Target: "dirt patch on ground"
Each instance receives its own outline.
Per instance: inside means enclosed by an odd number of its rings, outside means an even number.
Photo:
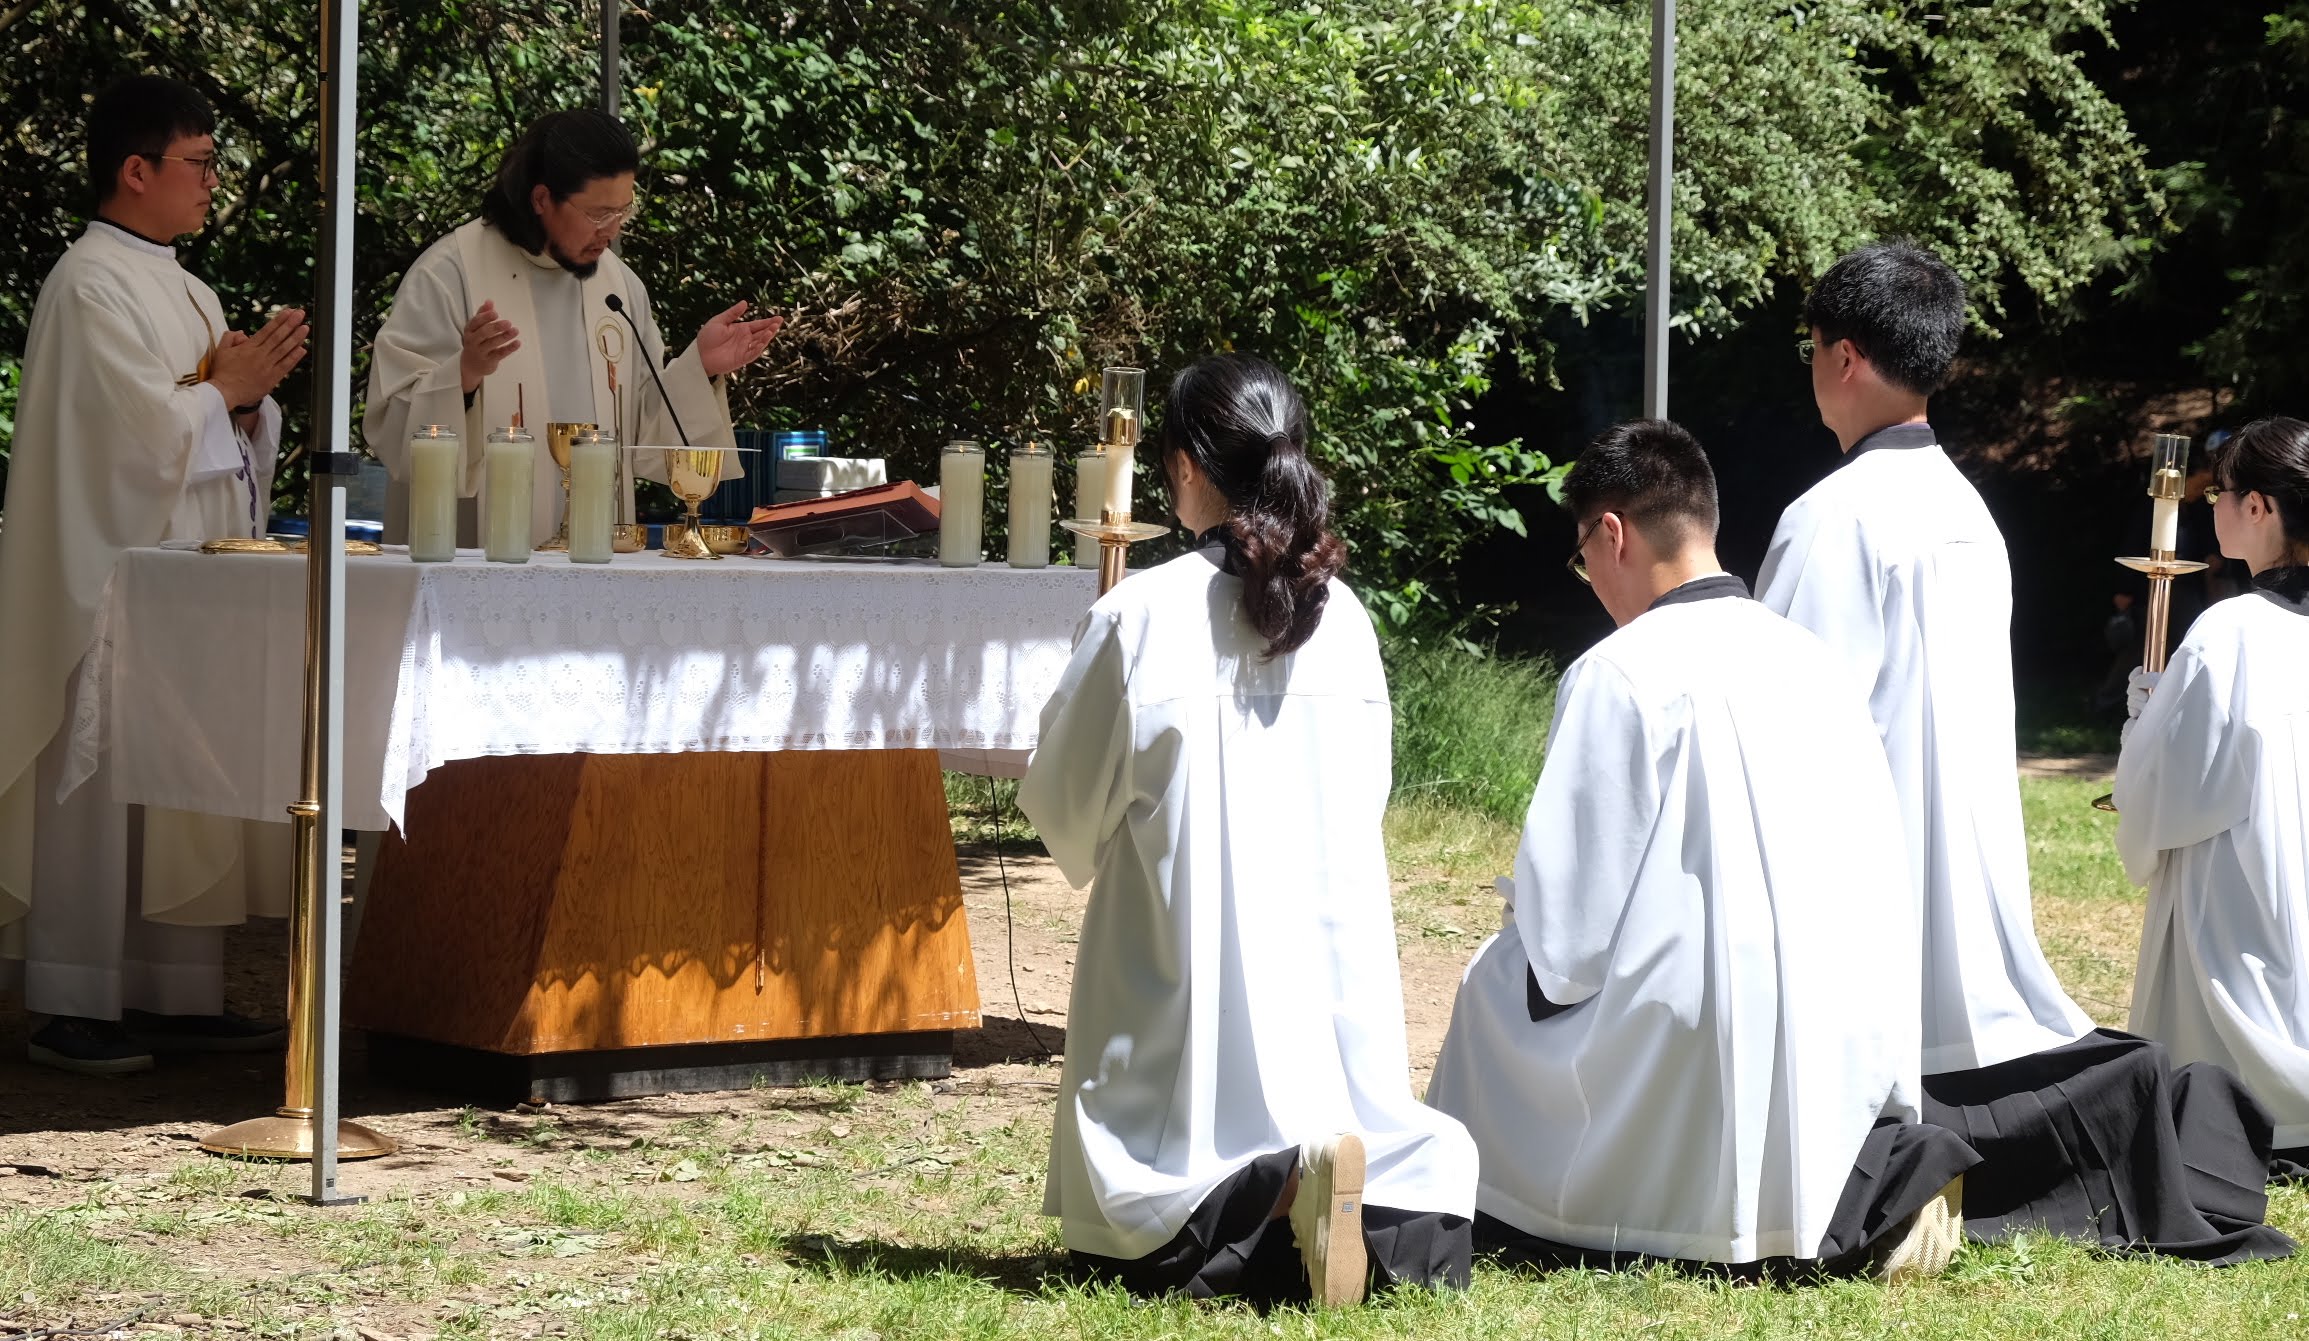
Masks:
[[[2022,777],[2055,777],[2113,779],[2118,757],[2113,753],[2088,753],[2076,755],[2023,755],[2019,761],[2019,771]]]
[[[283,1093],[280,1055],[166,1058],[152,1073],[116,1078],[79,1077],[31,1065],[24,1058],[29,1022],[17,997],[0,1000],[0,1204],[58,1204],[75,1198],[75,1183],[165,1179],[212,1129],[269,1111]],[[376,1198],[453,1189],[516,1186],[558,1164],[570,1150],[666,1147],[699,1119],[751,1115],[778,1122],[794,1117],[791,1091],[673,1095],[588,1105],[490,1110],[377,1084],[368,1077],[360,1035],[348,1037],[343,1096],[345,1114],[397,1139],[402,1150],[390,1158],[343,1166],[341,1185],[350,1193]],[[996,1126],[1054,1102],[1084,892],[1070,888],[1047,857],[977,848],[961,853],[965,900],[976,961],[984,1027],[958,1037],[953,1078],[935,1087],[982,1110],[972,1118]],[[1404,928],[1402,966],[1414,1085],[1422,1089],[1447,1025],[1460,971],[1489,924],[1442,940]],[[280,923],[252,923],[227,934],[228,1005],[253,1015],[278,1015],[285,991],[286,935]]]

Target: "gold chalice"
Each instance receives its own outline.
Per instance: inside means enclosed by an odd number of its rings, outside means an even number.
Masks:
[[[546,427],[546,445],[561,474],[561,487],[563,498],[560,521],[554,536],[536,547],[536,552],[566,552],[568,548],[568,517],[571,493],[571,448],[575,437],[582,432],[593,430],[597,426],[589,423],[550,422]]]
[[[661,551],[667,558],[718,559],[722,557],[709,543],[701,528],[700,504],[715,491],[721,480],[723,448],[669,447],[664,449],[668,468],[668,484],[685,505],[686,515],[681,530],[667,533]]]

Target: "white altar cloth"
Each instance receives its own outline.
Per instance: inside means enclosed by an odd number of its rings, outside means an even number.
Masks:
[[[941,568],[927,561],[727,559],[717,563],[623,554],[608,566],[583,566],[543,553],[524,565],[487,564],[472,550],[450,564],[413,565],[401,552],[346,561],[345,823],[364,830],[401,823],[407,792],[445,761],[494,755],[924,748],[971,754],[1032,749],[1042,706],[1068,664],[1074,631],[1095,596],[1096,573],[1079,569]],[[138,549],[123,556],[108,592],[73,728],[81,778],[106,749],[115,800],[250,819],[279,821],[298,793],[300,762],[305,567],[302,555],[206,555],[179,549]]]

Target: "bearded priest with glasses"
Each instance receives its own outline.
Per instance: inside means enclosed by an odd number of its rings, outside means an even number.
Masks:
[[[461,493],[478,498],[482,490],[481,453],[487,434],[521,419],[542,447],[546,423],[581,423],[615,429],[625,445],[736,446],[723,378],[761,356],[783,323],[776,317],[748,320],[741,300],[707,320],[688,349],[668,360],[645,285],[610,248],[636,208],[637,145],[622,122],[596,109],[553,112],[535,122],[508,150],[479,215],[431,245],[406,271],[374,346],[364,423],[366,443],[391,473],[384,530],[388,542],[407,538],[410,433],[430,423],[458,430],[467,465]],[[558,467],[540,449],[531,504],[534,543],[551,538],[562,522]],[[618,520],[633,521],[631,477],[666,478],[662,453],[632,457]],[[459,544],[476,544],[475,512],[460,508]],[[743,474],[729,454],[724,477]]]

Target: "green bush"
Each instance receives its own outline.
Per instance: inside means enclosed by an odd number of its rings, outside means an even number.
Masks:
[[[1331,0],[1083,0],[860,3],[667,0],[626,10],[622,112],[643,138],[642,210],[622,241],[675,345],[706,315],[743,296],[788,317],[785,335],[731,389],[740,423],[825,426],[845,449],[922,477],[948,436],[1085,446],[1102,364],[1142,362],[1158,399],[1172,370],[1213,349],[1259,352],[1281,363],[1305,390],[1359,595],[1390,631],[1456,624],[1470,614],[1453,576],[1466,547],[1522,523],[1513,499],[1553,463],[1474,427],[1475,407],[1504,367],[1537,384],[1549,379],[1545,324],[1629,303],[1643,275],[1647,7],[1618,0]],[[1919,231],[1965,271],[1992,322],[2006,296],[2055,305],[2136,239],[2155,202],[2122,116],[2077,70],[2078,53],[2103,43],[2108,0],[2009,0],[1993,6],[1886,6],[1875,0],[1728,0],[1683,10],[1679,82],[1676,323],[1723,330],[1854,242],[1887,231]],[[216,286],[237,329],[310,292],[316,194],[311,6],[282,0],[27,0],[0,13],[8,78],[0,81],[0,351],[20,349],[33,295],[86,207],[79,148],[86,93],[129,69],[192,79],[219,105],[227,186],[187,262]],[[472,211],[506,141],[537,113],[593,98],[596,7],[539,0],[378,0],[362,6],[355,341],[366,344],[410,258]],[[307,379],[283,387],[291,448],[278,488],[299,488]]]
[[[1455,643],[1393,640],[1384,649],[1394,713],[1394,799],[1398,805],[1435,805],[1471,809],[1511,823],[1521,821],[1535,785],[1554,708],[1558,669],[1547,660],[1497,657]]]

